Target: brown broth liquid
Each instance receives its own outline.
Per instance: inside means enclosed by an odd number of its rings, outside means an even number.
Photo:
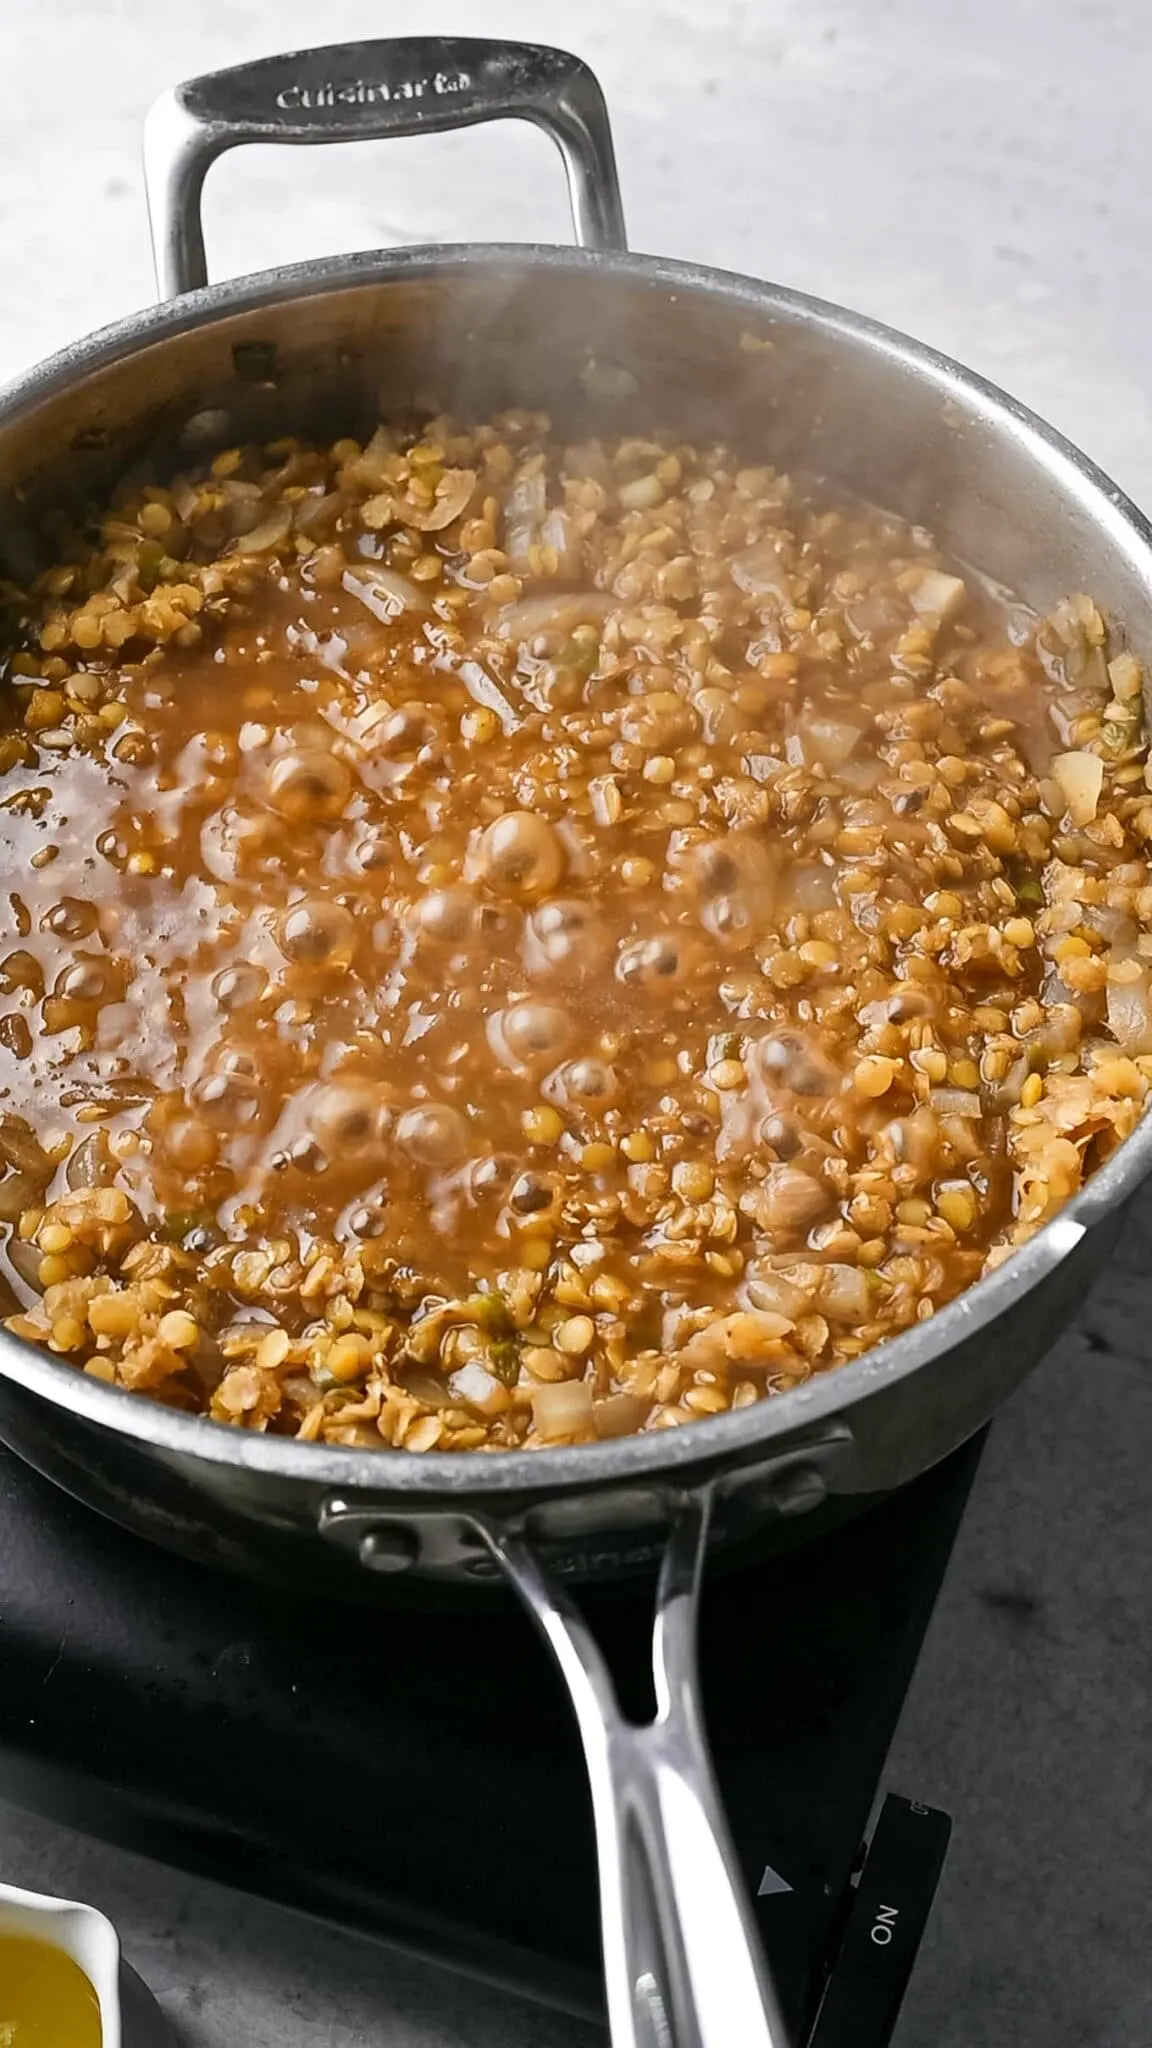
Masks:
[[[509,550],[509,492],[475,486],[466,519],[435,532],[371,528],[350,485],[335,533],[245,562],[213,604],[148,658],[79,661],[118,707],[98,735],[44,725],[27,672],[15,678],[0,834],[10,887],[0,902],[0,1107],[29,1124],[58,1166],[41,1203],[95,1179],[131,1201],[131,1238],[177,1249],[165,1298],[196,1319],[198,1374],[182,1354],[137,1381],[193,1407],[219,1387],[237,1314],[288,1334],[297,1391],[224,1417],[295,1428],[334,1387],[323,1348],[360,1329],[363,1369],[335,1379],[404,1392],[427,1363],[410,1331],[438,1307],[489,1294],[500,1314],[456,1315],[456,1350],[430,1356],[450,1390],[453,1357],[497,1379],[509,1399],[457,1400],[440,1440],[533,1441],[537,1387],[582,1376],[600,1403],[628,1393],[633,1426],[702,1414],[789,1384],[926,1312],[967,1285],[1013,1224],[1013,1170],[997,1076],[1018,1056],[1047,971],[1033,926],[1053,829],[1042,791],[1078,708],[1028,616],[954,576],[923,537],[874,512],[810,504],[768,473],[682,450],[658,495],[627,490],[660,453],[567,455],[531,440],[517,451],[569,513],[565,560]],[[707,1311],[761,1319],[759,1360],[709,1348]],[[116,1270],[116,1258],[63,1250],[48,1286]],[[344,1441],[389,1440],[376,1412],[342,1425],[340,1397],[323,1412]],[[337,458],[303,453],[303,490],[330,490]],[[252,450],[237,469],[272,499],[270,459]],[[185,519],[187,560],[236,558],[201,542]],[[699,1369],[657,1384],[685,1341]],[[333,1263],[333,1286],[301,1291],[318,1258]],[[34,1303],[26,1259],[10,1270],[21,1301]],[[654,1358],[647,1401],[626,1364]],[[338,1292],[343,1258],[358,1260],[359,1284]],[[426,1386],[412,1413],[443,1417]],[[61,1311],[85,1329],[86,1295]]]
[[[26,1058],[0,1048],[3,1101],[82,1138],[89,1101],[118,1105],[104,1128],[147,1131],[153,1142],[123,1159],[119,1179],[151,1222],[194,1214],[244,1238],[285,1227],[318,1236],[347,1234],[359,1206],[386,1200],[389,1238],[400,1260],[422,1259],[456,1289],[507,1262],[507,1242],[496,1226],[507,1187],[482,1171],[495,1158],[533,1165],[522,1122],[540,1104],[554,1104],[570,1137],[558,1156],[571,1169],[580,1140],[661,1121],[660,1105],[706,1084],[710,1040],[734,1036],[721,986],[739,972],[760,931],[755,913],[723,923],[754,852],[752,884],[776,910],[809,852],[720,832],[669,862],[668,849],[696,825],[700,794],[745,768],[747,734],[700,743],[697,719],[630,697],[627,682],[597,693],[595,715],[547,716],[474,659],[436,653],[421,617],[366,634],[358,600],[293,579],[213,648],[175,656],[130,686],[109,773],[80,754],[49,755],[10,779],[3,840],[7,869],[22,879],[8,900],[2,943],[34,960],[38,978],[63,1006],[60,1030],[38,1037]],[[548,886],[487,887],[480,820],[512,812],[547,819]],[[733,1158],[752,1143],[777,1094],[754,1075],[732,1100],[721,1096],[691,1156]],[[333,759],[351,764],[337,817],[296,816],[276,807],[275,766],[323,774]],[[358,1129],[361,1086],[398,1119],[426,1104],[447,1111],[437,1159],[415,1158],[391,1131]],[[658,745],[676,746],[686,725],[700,759],[692,798],[644,779],[643,765]],[[911,819],[886,862],[889,901],[916,903],[924,829]],[[602,791],[622,753],[632,756],[627,818],[606,825]],[[831,1037],[840,992],[824,1005],[783,988],[770,1013],[801,1024],[823,1007]],[[804,1115],[833,1134],[860,1111],[830,1088]],[[476,707],[495,713],[501,729],[480,748],[469,734]],[[657,949],[625,979],[614,970],[628,946]],[[984,1216],[989,1241],[1005,1218],[1003,1184]],[[547,914],[573,903],[576,940]],[[349,666],[367,639],[374,658],[370,675]],[[539,1056],[516,1039],[516,1021],[542,1039]],[[843,718],[846,705],[828,692],[814,709]],[[60,849],[46,868],[29,864],[46,842]],[[631,709],[636,739],[612,742]],[[826,909],[840,926],[830,867]],[[758,710],[771,710],[771,691],[752,688]],[[592,1175],[593,1185],[616,1185],[620,1171]]]

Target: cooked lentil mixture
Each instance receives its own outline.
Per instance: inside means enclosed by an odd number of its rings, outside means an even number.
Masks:
[[[10,1328],[103,1379],[222,1421],[331,1443],[450,1450],[547,1445],[678,1425],[784,1392],[934,1313],[1047,1218],[1138,1121],[1152,1076],[1152,801],[1146,783],[1141,670],[1082,596],[1043,621],[944,560],[927,533],[741,463],[731,451],[643,439],[563,446],[540,415],[512,414],[471,429],[444,419],[321,448],[294,440],[229,450],[168,486],[129,486],[30,591],[13,591],[0,753],[5,873],[0,991],[0,1204]]]

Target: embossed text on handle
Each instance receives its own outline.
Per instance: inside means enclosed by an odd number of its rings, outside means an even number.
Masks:
[[[441,98],[470,89],[473,78],[465,71],[446,72],[438,71],[432,75],[390,82],[359,78],[348,82],[329,81],[318,85],[294,84],[282,88],[275,96],[275,106],[283,111],[314,110],[356,105],[363,106],[415,101],[426,97]]]

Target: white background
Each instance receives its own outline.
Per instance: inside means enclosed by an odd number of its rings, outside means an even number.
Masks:
[[[149,101],[175,79],[279,48],[390,33],[493,33],[567,42],[594,64],[610,102],[633,246],[762,274],[858,306],[959,355],[1025,398],[1083,444],[1130,489],[1152,495],[1152,431],[1146,335],[1152,21],[1141,0],[632,0],[492,0],[258,5],[246,0],[1,0],[4,81],[0,239],[5,289],[0,371],[9,371],[149,298],[152,287],[140,194],[138,127]],[[512,123],[455,136],[336,150],[245,150],[214,169],[208,187],[209,248],[215,275],[351,248],[443,239],[564,239],[567,229],[562,180],[545,138]]]

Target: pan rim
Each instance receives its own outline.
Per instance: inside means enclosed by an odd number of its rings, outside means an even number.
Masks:
[[[489,1457],[322,1446],[253,1433],[180,1412],[93,1378],[6,1331],[0,1331],[0,1377],[96,1425],[166,1453],[330,1488],[450,1505],[466,1498],[537,1497],[600,1489],[653,1476],[692,1478],[704,1470],[750,1462],[762,1447],[803,1435],[971,1339],[1040,1284],[1081,1243],[1088,1230],[1125,1202],[1152,1167],[1152,1116],[1146,1116],[1079,1195],[1022,1247],[931,1318],[786,1394],[678,1429],[538,1452],[507,1451]],[[1152,606],[1152,526],[1114,482],[1073,444],[1010,395],[947,355],[884,324],[822,299],[737,273],[637,252],[596,252],[552,245],[484,243],[363,252],[270,269],[209,286],[126,317],[64,347],[0,389],[0,430],[97,371],[195,329],[308,296],[325,296],[406,277],[468,275],[497,268],[512,274],[592,272],[678,293],[704,296],[808,328],[879,357],[890,370],[912,375],[1004,439],[1017,442],[1066,497],[1078,502],[1143,579]]]

